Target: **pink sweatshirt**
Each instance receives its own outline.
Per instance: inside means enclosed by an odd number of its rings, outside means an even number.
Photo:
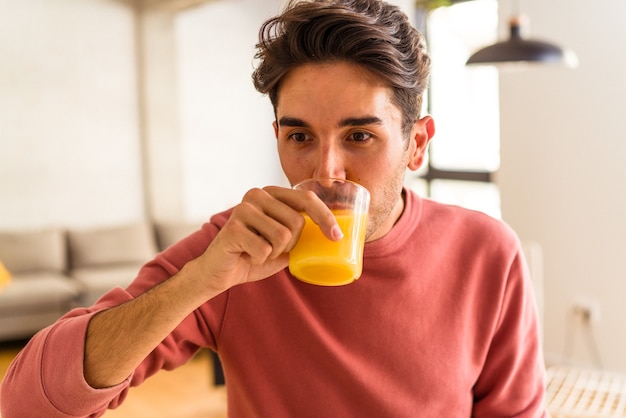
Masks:
[[[201,254],[226,220],[230,212],[215,215],[202,229],[162,253],[144,267],[128,290],[114,289],[91,308],[72,311],[54,325],[38,333],[14,361],[3,384],[0,398],[3,418],[28,417],[71,417],[98,416],[122,403],[130,388],[161,369],[172,369],[186,362],[200,347],[207,346],[219,352],[225,370],[230,417],[476,417],[548,417],[543,405],[544,367],[539,343],[537,318],[532,289],[516,236],[506,225],[483,214],[422,199],[407,191],[406,210],[388,235],[366,245],[363,276],[353,284],[335,288],[320,287],[296,281],[286,270],[260,282],[237,286],[204,304],[163,341],[126,381],[112,388],[95,390],[83,379],[82,362],[86,327],[93,313],[130,299],[174,274],[185,262]]]

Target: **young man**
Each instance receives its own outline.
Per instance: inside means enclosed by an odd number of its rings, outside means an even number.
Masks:
[[[268,94],[276,112],[274,126],[282,168],[292,185],[310,177],[346,178],[364,185],[372,194],[362,276],[356,283],[340,287],[321,287],[302,283],[287,273],[288,251],[294,246],[303,225],[302,211],[308,213],[331,240],[343,238],[331,213],[316,197],[289,188],[269,187],[249,191],[238,206],[215,216],[199,230],[146,264],[128,289],[114,289],[91,308],[73,311],[34,338],[13,363],[2,389],[2,417],[33,416],[97,416],[122,402],[130,386],[139,384],[154,372],[183,364],[202,346],[219,352],[227,380],[229,417],[416,417],[543,417],[544,374],[531,288],[516,236],[504,224],[482,214],[428,201],[403,188],[405,169],[418,169],[435,128],[431,117],[419,115],[430,64],[420,35],[397,8],[377,0],[315,0],[290,3],[283,14],[266,22],[261,31],[254,82],[257,89]]]

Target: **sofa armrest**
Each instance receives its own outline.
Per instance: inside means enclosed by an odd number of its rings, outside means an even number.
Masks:
[[[155,225],[155,230],[158,246],[161,251],[196,231],[200,229],[202,223],[198,222],[157,222]]]

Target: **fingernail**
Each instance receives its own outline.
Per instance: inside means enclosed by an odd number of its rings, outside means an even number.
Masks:
[[[336,225],[332,228],[331,233],[332,235],[335,240],[341,240],[343,237],[344,236],[342,231],[338,225]]]

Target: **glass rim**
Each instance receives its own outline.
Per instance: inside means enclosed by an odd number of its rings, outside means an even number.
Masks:
[[[369,193],[369,191],[366,187],[359,183],[351,180],[333,177],[312,177],[314,178],[309,178],[301,181],[293,185],[291,189],[296,189],[297,187],[306,183],[317,182],[323,181],[342,182],[343,183],[351,184],[363,189]]]

